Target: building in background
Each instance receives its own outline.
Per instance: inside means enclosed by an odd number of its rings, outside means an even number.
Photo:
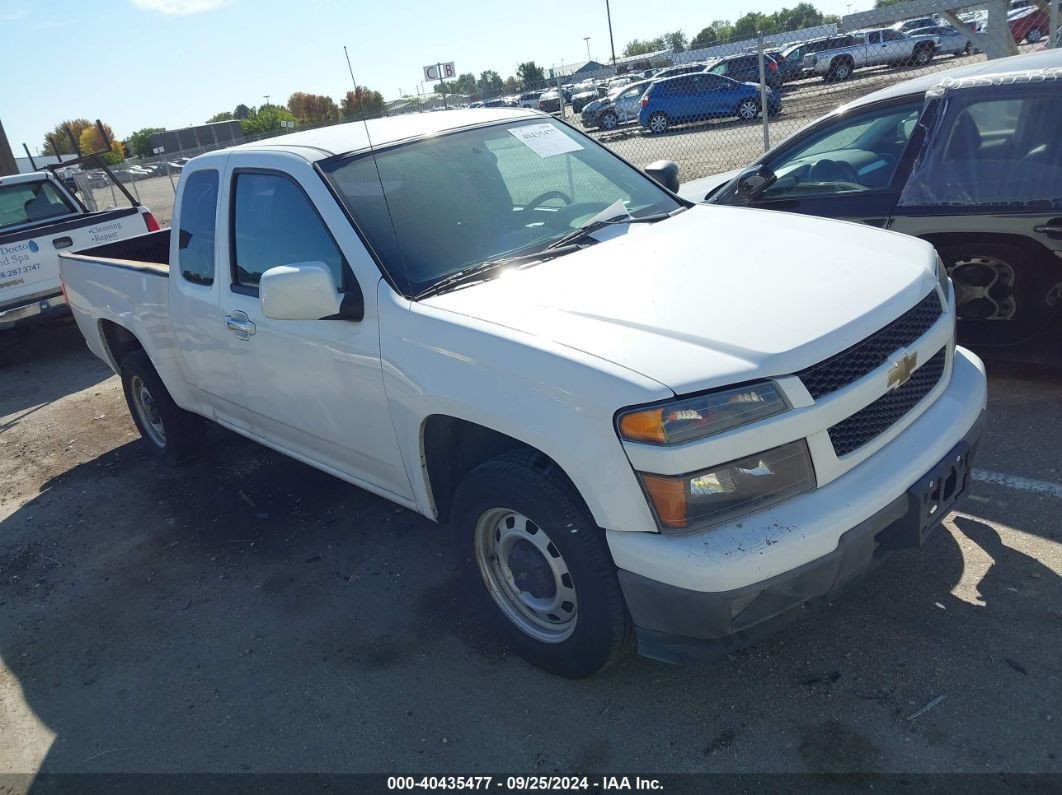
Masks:
[[[150,136],[150,144],[154,154],[176,154],[183,151],[204,148],[215,148],[242,141],[244,136],[240,122],[235,120],[205,124],[155,133]]]

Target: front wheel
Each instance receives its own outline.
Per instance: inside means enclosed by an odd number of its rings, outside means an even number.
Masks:
[[[736,109],[736,115],[741,119],[747,121],[751,121],[756,118],[760,111],[759,102],[755,99],[749,97],[740,101]]]
[[[121,362],[120,370],[123,389],[130,412],[150,454],[171,464],[177,464],[196,456],[201,446],[203,422],[199,416],[186,411],[176,405],[144,350],[138,350],[128,354]]]
[[[607,111],[600,116],[599,123],[600,128],[605,131],[610,131],[614,130],[618,127],[619,123],[618,117],[616,113],[611,111]]]
[[[471,534],[473,565],[484,586],[484,607],[514,650],[531,663],[551,673],[572,679],[591,676],[616,661],[632,643],[633,631],[603,531],[595,525],[569,481],[550,460],[534,452],[516,452],[492,458],[472,471],[461,484],[455,497],[454,517],[458,527]]]
[[[922,47],[915,52],[912,60],[913,66],[924,66],[932,60],[932,51],[926,47]]]
[[[1044,33],[1039,28],[1035,27],[1030,29],[1026,35],[1026,41],[1031,44],[1039,43]]]

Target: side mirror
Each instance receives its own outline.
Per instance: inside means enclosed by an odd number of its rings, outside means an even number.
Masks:
[[[741,201],[752,201],[760,194],[776,181],[777,177],[772,171],[765,166],[758,166],[739,175],[734,182],[736,198]]]
[[[677,193],[679,189],[679,166],[673,161],[660,160],[652,163],[644,167],[644,172],[655,181],[672,192]]]
[[[331,271],[321,262],[305,262],[273,267],[262,274],[259,286],[259,293],[263,314],[267,317],[278,320],[361,319],[364,311],[363,300],[359,289],[343,294],[337,292]]]

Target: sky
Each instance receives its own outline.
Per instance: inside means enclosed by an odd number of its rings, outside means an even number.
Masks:
[[[421,85],[423,65],[453,60],[459,73],[495,70],[504,78],[514,73],[519,62],[531,60],[546,68],[587,59],[586,35],[592,58],[605,63],[610,55],[605,0],[518,2],[510,0],[296,0],[0,0],[0,39],[5,54],[0,69],[0,116],[13,150],[20,156],[25,141],[35,153],[46,132],[65,119],[82,117],[107,121],[120,139],[143,127],[175,128],[201,123],[217,112],[232,110],[238,104],[284,103],[294,91],[329,95],[338,101],[352,86],[342,47],[347,45],[357,83],[381,92],[388,99],[430,88]],[[649,39],[680,28],[690,37],[717,19],[735,20],[748,11],[769,13],[800,0],[663,0],[610,0],[616,54],[631,38]],[[870,7],[870,1],[812,0],[823,13],[841,14]]]

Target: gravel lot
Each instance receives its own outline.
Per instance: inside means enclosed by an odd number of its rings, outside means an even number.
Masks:
[[[116,378],[88,353],[75,327],[65,324],[26,336],[4,335],[0,356],[0,581],[0,773],[157,771],[550,773],[727,771],[800,772],[1062,771],[1062,537],[1058,519],[1062,505],[1062,431],[1057,421],[1062,374],[1010,365],[990,366],[990,418],[973,493],[921,551],[897,555],[841,600],[762,644],[713,664],[679,669],[633,656],[592,681],[570,682],[540,673],[499,646],[468,608],[468,584],[459,574],[467,540],[389,503],[218,429],[206,456],[181,469],[158,466],[142,454]],[[942,695],[946,699],[914,720],[908,717]]]

